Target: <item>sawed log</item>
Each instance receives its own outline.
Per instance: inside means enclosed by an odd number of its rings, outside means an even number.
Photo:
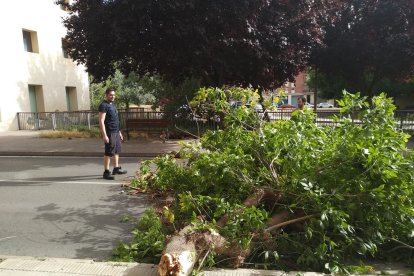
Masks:
[[[188,225],[181,230],[169,240],[162,254],[158,270],[160,276],[186,276],[191,274],[194,266],[202,252],[212,249],[218,252],[224,252],[225,248],[225,239],[215,231],[211,230],[201,233],[194,232],[194,226]]]
[[[178,276],[190,275],[195,264],[197,260],[195,244],[194,241],[188,239],[187,236],[193,230],[193,226],[191,225],[185,227],[176,234],[171,239],[167,244],[163,251],[159,265],[158,271],[160,276],[164,276],[171,275]]]

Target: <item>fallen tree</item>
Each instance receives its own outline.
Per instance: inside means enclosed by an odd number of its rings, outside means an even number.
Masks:
[[[213,105],[226,116],[224,121],[225,129],[207,133],[199,141],[183,146],[179,154],[183,159],[179,162],[169,154],[143,163],[140,170],[140,175],[133,184],[145,190],[168,194],[172,199],[167,203],[168,214],[159,212],[166,227],[164,232],[168,237],[159,268],[164,275],[188,275],[193,268],[215,265],[239,267],[254,263],[285,270],[297,269],[330,272],[351,272],[347,263],[370,257],[380,258],[386,253],[388,257],[399,257],[408,262],[410,254],[401,254],[413,249],[414,211],[412,205],[413,197],[414,161],[412,152],[405,147],[408,136],[397,129],[393,115],[394,107],[391,100],[382,95],[373,98],[371,103],[356,95],[346,93],[340,102],[342,112],[330,120],[336,127],[322,127],[314,124],[313,113],[301,112],[294,120],[271,122],[264,122],[250,108],[227,109],[226,104],[232,95],[241,95],[239,100],[251,103],[252,98],[249,90],[236,90],[203,89],[195,100],[209,101],[209,109]]]
[[[200,256],[205,256],[211,252],[218,254],[232,260],[233,267],[238,267],[242,265],[245,259],[250,253],[250,249],[243,249],[236,245],[229,245],[225,238],[212,228],[202,232],[196,232],[196,227],[187,225],[181,230],[172,236],[172,238],[168,241],[160,259],[159,266],[159,273],[161,276],[168,275],[191,275],[192,270]],[[292,214],[287,210],[282,210],[272,216],[266,223],[267,228],[264,229],[264,232],[269,232],[286,226],[300,223],[316,216],[315,214],[298,217],[288,220]],[[269,190],[260,189],[244,201],[244,207],[260,206],[271,198],[274,199],[280,197]],[[216,227],[220,228],[224,227],[230,218],[226,213],[216,224]],[[241,208],[236,211],[241,214],[244,210]]]

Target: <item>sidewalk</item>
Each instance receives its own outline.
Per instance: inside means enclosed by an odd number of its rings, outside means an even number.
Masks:
[[[51,275],[55,276],[72,275],[103,275],[107,276],[124,275],[149,275],[147,276],[158,275],[154,265],[148,264],[126,263],[108,262],[95,262],[92,260],[83,260],[54,258],[46,258],[44,259],[28,257],[7,256],[5,260],[0,258],[0,276],[38,276]]]
[[[92,276],[116,276],[120,275],[129,276],[154,276],[158,275],[158,268],[156,265],[148,264],[109,262],[95,262],[91,260],[80,260],[53,258],[43,259],[39,259],[28,257],[10,257],[0,263],[0,276],[59,276],[76,275],[81,276],[85,275]],[[218,269],[213,271],[204,271],[203,276],[225,276],[232,275],[236,276],[261,275],[271,276],[276,275],[289,275],[283,272],[277,271],[251,270],[249,269],[231,270],[222,270]],[[323,275],[315,273],[303,273],[303,275]],[[292,273],[290,275],[296,275]]]
[[[0,276],[59,276],[76,275],[81,276],[85,275],[92,276],[116,276],[120,275],[127,276],[158,276],[158,266],[150,264],[129,263],[111,262],[95,262],[92,260],[82,260],[53,258],[41,259],[29,257],[9,257],[1,262],[0,257]],[[203,276],[248,276],[253,275],[257,276],[261,275],[265,276],[282,275],[297,275],[297,273],[287,273],[280,271],[273,271],[246,269],[231,270],[218,269],[209,271],[203,271]],[[301,275],[323,275],[316,273],[308,272],[306,273],[301,273]]]
[[[0,276],[66,276],[71,275],[84,276],[154,276],[158,275],[158,266],[150,264],[111,262],[95,262],[92,260],[68,259],[58,258],[42,258],[8,256],[0,256]],[[215,269],[213,270],[203,270],[201,275],[206,276],[294,276],[298,275],[307,276],[316,276],[325,274],[313,272],[301,272],[293,271],[289,272],[270,270],[248,269]],[[412,271],[402,265],[398,264],[388,265],[381,264],[374,266],[376,270],[376,275],[412,275]]]
[[[0,133],[0,156],[78,156],[99,157],[103,156],[104,150],[104,146],[101,139],[93,138],[39,138],[39,131],[6,131]],[[123,143],[121,157],[154,157],[166,153],[179,150],[178,140],[167,140],[164,144],[160,139],[142,138],[135,138]]]

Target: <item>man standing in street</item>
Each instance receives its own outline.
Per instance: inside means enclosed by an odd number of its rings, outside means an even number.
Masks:
[[[122,169],[119,165],[119,154],[121,151],[121,142],[123,141],[123,137],[119,127],[120,125],[118,114],[118,112],[114,104],[115,96],[115,89],[109,87],[105,92],[105,100],[100,104],[99,109],[99,123],[100,129],[105,146],[104,161],[104,169],[103,178],[109,180],[113,180],[115,174],[125,174],[128,172]],[[113,169],[112,174],[109,169],[111,158],[113,163]]]

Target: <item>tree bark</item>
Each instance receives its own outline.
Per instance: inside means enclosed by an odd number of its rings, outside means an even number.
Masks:
[[[257,189],[253,194],[253,195],[247,198],[243,203],[245,207],[249,208],[253,206],[257,206],[261,204],[265,204],[269,206],[273,207],[274,204],[280,200],[282,194],[276,193],[270,189],[266,189],[262,188],[261,189]],[[226,224],[229,218],[227,214],[226,214],[218,221],[216,225],[219,227],[224,227]]]
[[[190,275],[195,264],[197,260],[197,256],[196,249],[194,241],[188,239],[187,235],[192,232],[194,226],[186,226],[178,233],[172,237],[166,246],[161,257],[158,270],[160,276],[165,276],[170,275],[179,276]]]
[[[190,275],[200,255],[202,255],[209,250],[213,250],[219,254],[226,254],[226,241],[220,234],[213,230],[206,231],[201,233],[194,232],[194,226],[190,225],[185,227],[175,235],[171,239],[167,244],[162,254],[158,271],[160,276],[183,276]]]

